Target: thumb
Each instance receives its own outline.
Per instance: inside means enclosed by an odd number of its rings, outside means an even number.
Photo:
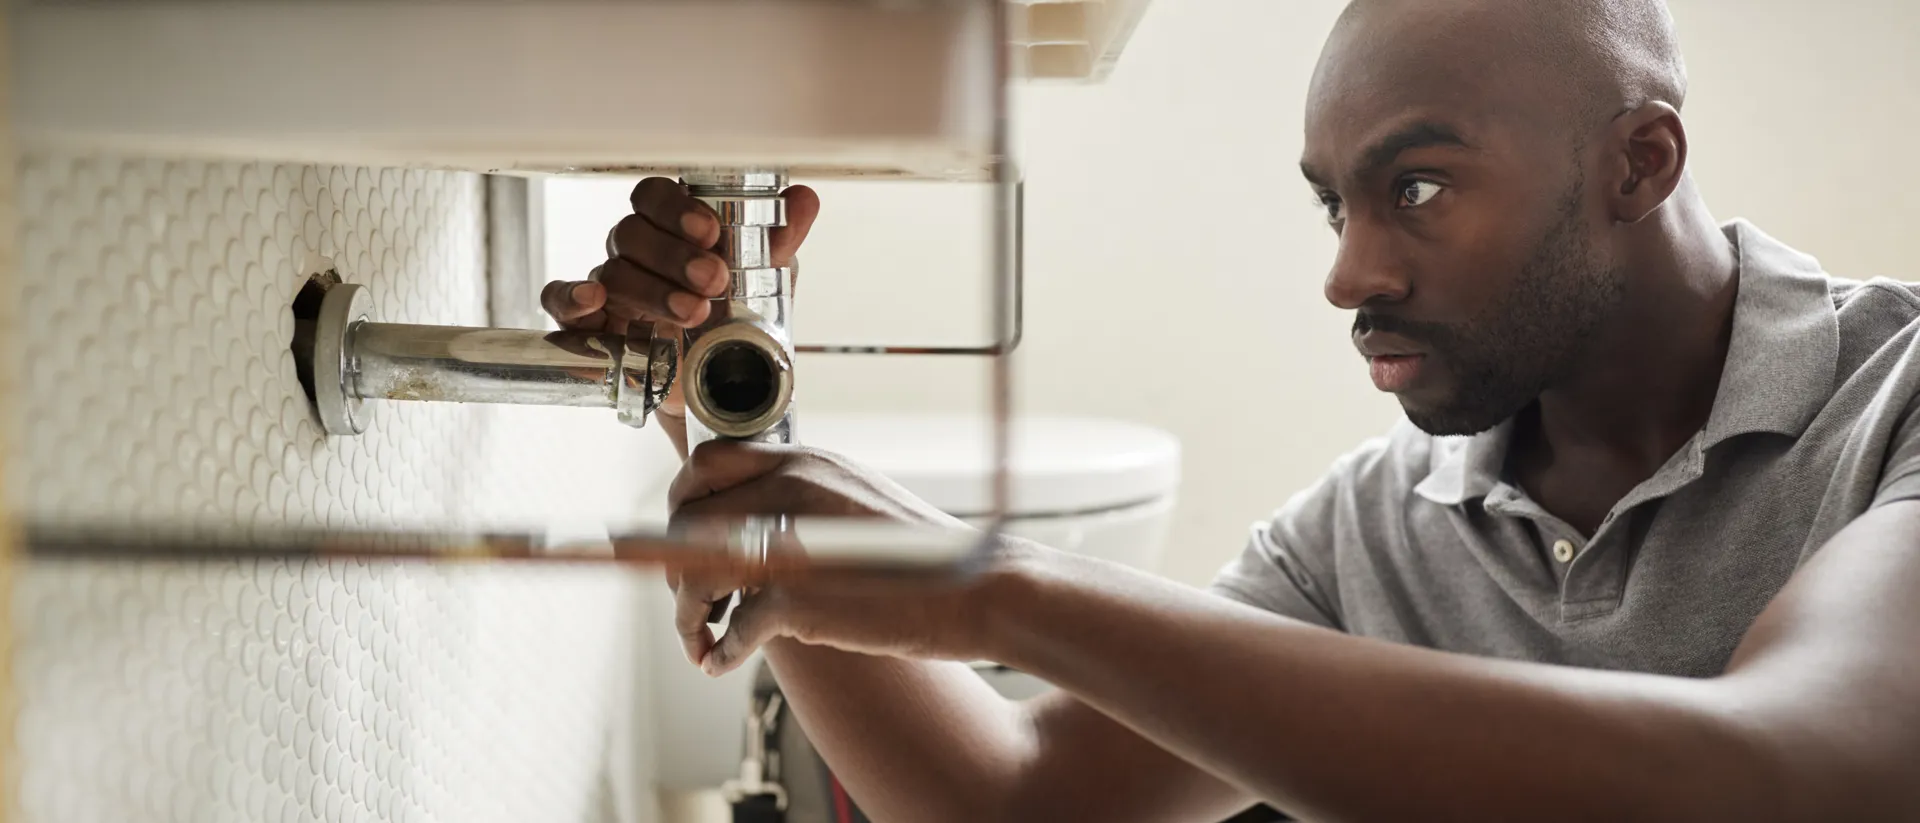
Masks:
[[[697,662],[702,671],[710,677],[717,677],[738,667],[754,651],[769,641],[783,634],[790,605],[783,592],[778,589],[766,589],[743,600],[730,619],[725,633]]]
[[[786,463],[794,453],[791,447],[752,442],[713,440],[701,444],[695,449],[670,486],[668,497],[670,506],[677,509],[688,502],[712,495],[747,483],[774,471]]]
[[[770,255],[777,267],[791,265],[793,258],[808,235],[820,212],[820,198],[814,190],[804,185],[794,185],[782,193],[786,201],[786,225],[770,230],[768,239]]]

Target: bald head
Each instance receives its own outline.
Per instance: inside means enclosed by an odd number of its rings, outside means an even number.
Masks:
[[[1427,93],[1428,99],[1498,110],[1504,117],[1564,128],[1587,125],[1655,101],[1682,108],[1687,77],[1670,16],[1663,0],[1354,0],[1343,13],[1323,53],[1313,84],[1314,98],[1344,97],[1367,86],[1397,81],[1409,93]]]
[[[1523,26],[1518,37],[1531,42],[1545,63],[1561,66],[1559,75],[1592,110],[1614,115],[1656,101],[1682,109],[1686,88],[1686,74],[1672,20],[1663,0],[1535,0],[1503,4],[1517,7]]]

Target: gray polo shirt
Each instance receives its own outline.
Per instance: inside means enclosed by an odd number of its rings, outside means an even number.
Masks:
[[[1221,571],[1212,589],[1243,603],[1350,633],[1463,653],[1582,666],[1702,677],[1720,673],[1749,625],[1803,563],[1852,520],[1874,507],[1920,494],[1920,291],[1887,279],[1861,283],[1832,278],[1813,260],[1739,220],[1724,229],[1739,249],[1740,276],[1729,355],[1709,420],[1658,472],[1621,499],[1592,536],[1583,535],[1543,509],[1502,476],[1511,423],[1469,438],[1434,438],[1405,423],[1339,459],[1322,481],[1291,498],[1269,521],[1257,525],[1244,552]]]

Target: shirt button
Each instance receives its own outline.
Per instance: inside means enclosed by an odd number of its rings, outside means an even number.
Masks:
[[[1562,563],[1570,562],[1573,558],[1575,553],[1574,546],[1570,541],[1562,539],[1557,541],[1553,544],[1552,551],[1555,560]]]

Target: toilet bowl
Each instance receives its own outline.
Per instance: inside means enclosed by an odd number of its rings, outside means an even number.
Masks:
[[[1180,478],[1180,442],[1166,431],[1141,424],[1111,419],[1064,416],[1020,416],[1011,420],[1007,474],[1009,501],[1002,515],[1004,532],[1057,549],[1107,560],[1157,573]],[[882,473],[943,512],[983,526],[992,510],[993,429],[989,419],[976,415],[815,415],[804,418],[803,443],[845,456]],[[1048,685],[1023,673],[982,662],[974,669],[1003,695],[1019,700],[1048,690]]]
[[[1008,461],[1009,502],[1005,513],[1007,532],[1053,547],[1117,562],[1149,571],[1156,571],[1180,476],[1180,444],[1171,434],[1146,425],[1110,419],[1061,416],[1021,416],[1010,421],[1011,446]],[[802,443],[845,456],[880,472],[942,511],[981,526],[993,508],[991,477],[993,462],[991,421],[979,415],[808,415],[803,419]]]

